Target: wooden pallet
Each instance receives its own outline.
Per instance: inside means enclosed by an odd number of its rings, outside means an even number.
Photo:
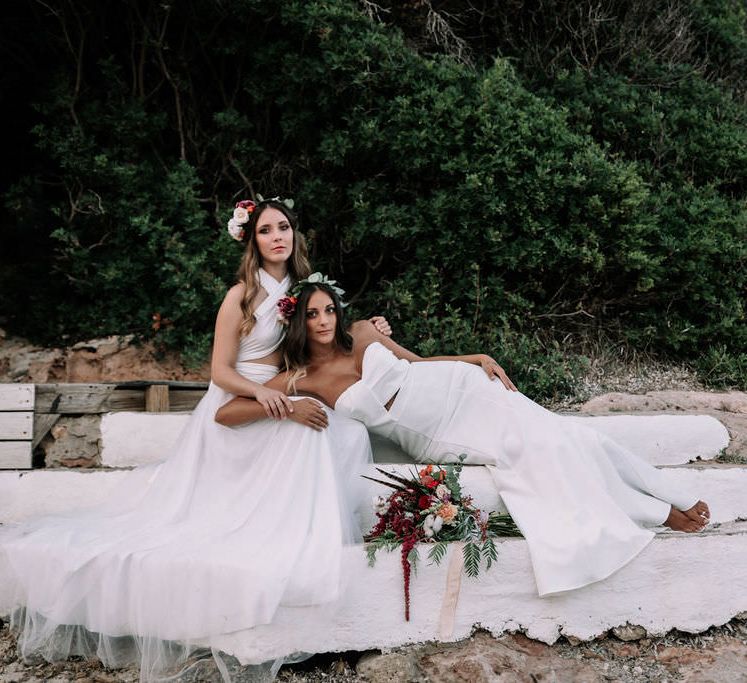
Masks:
[[[20,469],[31,468],[33,447],[34,425],[35,384],[0,384],[0,469]]]
[[[77,415],[98,414],[119,411],[139,411],[158,412],[189,411],[193,409],[205,393],[208,383],[198,382],[154,381],[135,381],[115,384],[0,384],[0,469],[22,469],[31,468],[34,449],[54,426],[62,415]]]

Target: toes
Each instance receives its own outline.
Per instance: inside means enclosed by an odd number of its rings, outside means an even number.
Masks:
[[[687,510],[682,511],[685,516],[690,520],[702,526],[710,519],[710,512],[707,505],[702,501],[698,501],[697,503]]]
[[[705,520],[695,510],[695,506],[686,511],[681,511],[673,507],[668,518],[664,525],[674,530],[689,533],[694,533],[703,530],[705,526]]]
[[[701,514],[697,509],[697,504],[689,509],[680,511],[685,515],[685,517],[693,522],[697,523],[702,521]]]
[[[710,511],[708,505],[702,501],[698,501],[694,507],[699,516],[705,521],[710,520]]]
[[[704,525],[693,521],[687,521],[683,526],[682,530],[688,533],[694,533],[700,531],[704,528]]]

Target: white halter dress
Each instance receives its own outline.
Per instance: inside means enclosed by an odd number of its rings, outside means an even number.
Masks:
[[[51,661],[74,655],[95,656],[111,667],[140,664],[142,681],[156,679],[169,668],[178,669],[196,647],[210,646],[215,636],[270,623],[279,606],[315,605],[335,601],[341,589],[340,566],[343,544],[361,540],[354,507],[361,498],[361,472],[372,459],[368,435],[362,424],[331,414],[329,427],[321,433],[288,420],[265,420],[233,429],[215,423],[214,414],[232,395],[212,383],[164,463],[134,469],[112,499],[102,506],[0,528],[0,561],[15,579],[13,585],[0,587],[0,614],[17,607],[12,622],[21,633],[20,644],[23,655],[40,654]],[[269,295],[255,311],[256,325],[249,336],[242,339],[236,369],[243,377],[262,383],[278,373],[276,367],[250,362],[271,352],[280,344],[284,328],[276,321],[277,302],[290,285],[289,279],[279,283],[260,270],[260,282]]]
[[[365,349],[361,380],[349,387],[338,399],[335,412],[358,419],[374,432],[390,438],[420,462],[445,462],[464,454],[466,464],[489,465],[501,497],[528,542],[539,596],[575,589],[605,578],[633,559],[653,539],[653,532],[643,527],[663,524],[672,505],[686,510],[696,503],[698,497],[674,487],[663,470],[657,470],[599,432],[547,411],[523,395],[506,389],[499,381],[490,381],[479,367],[460,362],[409,362],[398,359],[377,341]],[[384,406],[396,394],[389,412]]]

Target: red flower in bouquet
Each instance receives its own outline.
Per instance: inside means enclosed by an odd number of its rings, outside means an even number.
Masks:
[[[425,495],[421,495],[418,501],[418,509],[423,510],[429,508],[432,504],[433,497]]]
[[[426,477],[421,477],[421,481],[426,487],[430,489],[434,489],[438,486],[438,482],[434,478],[430,476],[424,476]]]
[[[429,465],[424,468],[422,468],[419,472],[419,476],[422,478],[431,475],[433,471],[433,465]]]

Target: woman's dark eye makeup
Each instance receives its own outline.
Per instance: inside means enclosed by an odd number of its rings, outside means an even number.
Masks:
[[[319,314],[317,309],[308,309],[306,312],[306,317],[311,318],[315,317]],[[333,303],[324,308],[326,313],[333,313],[337,311]]]
[[[259,234],[268,234],[270,229],[269,226],[263,226],[258,229]],[[290,223],[283,223],[278,226],[281,231],[285,231],[291,228]]]

